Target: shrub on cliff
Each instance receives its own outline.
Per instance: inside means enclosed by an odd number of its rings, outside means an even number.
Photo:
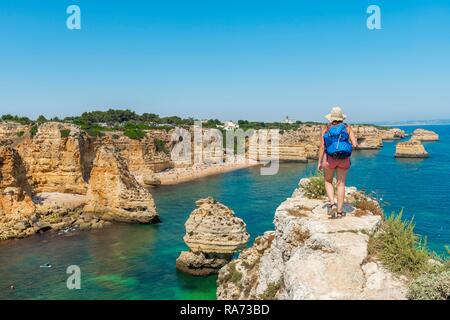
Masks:
[[[450,300],[450,270],[449,270],[438,273],[434,273],[434,272],[426,274],[420,276],[409,285],[407,296],[408,299],[417,300]]]
[[[145,137],[145,133],[141,130],[137,128],[131,128],[129,129],[125,129],[124,134],[126,136],[131,139],[140,140],[144,138]]]
[[[402,211],[397,215],[391,214],[386,220],[382,222],[381,230],[371,237],[369,244],[369,255],[378,257],[389,270],[395,273],[406,276],[410,278],[414,278],[423,273],[430,271],[430,266],[428,262],[431,256],[426,247],[426,242],[414,233],[414,226],[413,221],[402,221]]]
[[[33,125],[30,130],[30,133],[31,137],[34,137],[36,134],[38,130],[38,126],[37,125]]]
[[[60,130],[61,139],[62,138],[67,138],[70,134],[70,130],[66,129],[62,129],[64,130]]]
[[[154,141],[156,152],[163,152],[167,154],[169,154],[170,153],[165,144],[165,142],[159,139],[155,139]]]
[[[7,115],[2,115],[0,119],[3,121],[8,122],[14,122],[25,125],[31,124],[33,122],[27,117],[21,117],[16,115],[6,114]]]
[[[325,183],[323,174],[319,174],[319,175],[309,178],[309,181],[306,183],[301,185],[301,189],[302,189],[306,197],[312,199],[317,199],[322,197],[326,195]]]

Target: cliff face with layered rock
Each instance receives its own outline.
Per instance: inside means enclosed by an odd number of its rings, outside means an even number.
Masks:
[[[396,128],[389,128],[391,129],[380,130],[382,140],[399,140],[405,138],[407,135],[404,130]]]
[[[127,162],[130,172],[138,172],[143,169],[155,172],[159,172],[164,170],[173,166],[170,159],[171,137],[171,133],[161,130],[153,130],[145,132],[144,138],[140,140],[132,139],[126,136],[121,132],[116,132],[106,133],[106,137],[102,140],[100,144],[105,145],[113,145],[121,154]]]
[[[159,220],[152,196],[147,190],[140,186],[134,177],[128,170],[125,160],[113,147],[107,146],[102,146],[98,148],[90,176],[89,187],[87,194],[87,203],[83,210],[85,214],[94,216],[107,221],[131,222],[146,223],[158,222]]]
[[[306,162],[309,160],[318,158],[318,153],[320,144],[321,126],[301,126],[297,130],[281,131],[278,136],[279,144],[272,144],[273,137],[270,131],[267,136],[263,135],[249,139],[249,158],[253,160],[262,161],[266,161],[273,155],[278,155],[280,161],[287,161]],[[261,142],[264,138],[266,141]]]
[[[439,135],[436,133],[430,130],[421,129],[417,129],[413,132],[412,136],[412,140],[413,139],[421,141],[438,141],[439,139]]]
[[[309,160],[317,160],[320,144],[323,125],[304,125],[295,130],[281,131],[279,137],[279,145],[276,149],[272,149],[270,142],[271,137],[269,133],[269,143],[258,146],[258,139],[250,140],[249,154],[249,158],[255,160],[264,161],[260,155],[270,155],[273,153],[278,153],[280,161],[291,161],[306,162]],[[383,145],[383,140],[396,140],[403,139],[406,135],[404,131],[396,128],[387,129],[380,129],[374,126],[356,125],[352,127],[359,144],[359,149],[380,149]]]
[[[215,273],[222,267],[231,260],[233,253],[244,248],[249,239],[249,235],[246,230],[246,226],[242,219],[235,216],[234,212],[224,205],[211,198],[201,199],[196,202],[197,208],[191,214],[185,224],[186,233],[183,239],[190,250],[181,252],[176,262],[177,268],[182,271],[194,275],[207,275]]]
[[[12,145],[16,142],[23,139],[29,131],[31,127],[31,126],[27,125],[23,125],[18,123],[10,122],[0,122],[0,145]]]
[[[35,233],[31,230],[25,230],[32,228],[32,216],[35,210],[35,207],[31,197],[31,189],[27,182],[25,169],[17,151],[10,147],[0,147],[0,239],[5,239],[15,237],[21,237],[27,234]]]
[[[411,140],[403,142],[399,142],[396,146],[396,151],[395,156],[398,158],[427,158],[429,155],[425,148],[421,142],[421,141],[415,139],[411,139]]]
[[[80,194],[85,194],[87,189],[87,173],[90,168],[90,163],[84,161],[86,159],[84,154],[89,152],[89,138],[80,132],[79,128],[73,125],[53,122],[49,122],[44,124],[40,125],[35,136],[27,138],[17,145],[17,149],[24,162],[30,184],[35,192],[56,192]]]
[[[308,199],[302,189],[298,187],[293,194],[277,208],[274,219],[275,231],[266,233],[255,240],[253,246],[243,251],[238,258],[222,268],[219,272],[217,294],[218,299],[375,299],[405,299],[406,289],[404,280],[396,277],[385,269],[378,261],[369,259],[367,247],[370,235],[376,232],[383,218],[367,211],[363,214],[357,213],[357,209],[350,205],[346,205],[347,216],[339,219],[329,219],[326,212],[325,199]],[[347,198],[354,196],[358,191],[354,188],[346,188]],[[309,183],[304,178],[299,184]]]
[[[383,145],[382,137],[383,135],[382,130],[376,128],[371,126],[352,126],[360,149],[380,149]]]
[[[31,133],[30,127],[23,128],[18,126],[13,130],[25,129],[24,134],[2,135],[0,141],[0,239],[21,238],[36,233],[50,230],[57,231],[77,228],[84,229],[104,227],[111,221],[149,223],[158,222],[159,220],[151,194],[139,184],[129,170],[122,153],[109,143],[90,137],[75,125],[51,122],[40,125],[35,133]],[[139,164],[137,157],[142,155],[145,165],[145,155],[139,154],[133,159],[136,144],[128,143],[129,148],[124,152],[136,170]],[[1,123],[0,128],[9,128],[10,124]]]

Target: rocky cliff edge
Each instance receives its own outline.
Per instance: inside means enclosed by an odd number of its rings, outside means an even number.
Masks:
[[[405,279],[398,278],[386,270],[379,262],[368,257],[368,243],[370,235],[376,232],[383,218],[372,212],[362,210],[347,204],[345,208],[346,217],[338,219],[328,219],[325,199],[308,199],[300,187],[276,209],[274,221],[275,231],[267,232],[255,240],[253,246],[243,251],[238,258],[222,268],[219,273],[217,295],[218,299],[404,299],[406,291]],[[347,199],[363,195],[354,188],[346,188]],[[300,185],[308,183],[308,179],[302,179]]]

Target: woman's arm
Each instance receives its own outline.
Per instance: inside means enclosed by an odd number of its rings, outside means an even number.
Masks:
[[[354,148],[357,148],[358,147],[358,143],[355,135],[350,125],[349,127],[348,125],[347,130],[349,135],[350,141],[352,144]]]
[[[320,171],[322,170],[322,166],[324,158],[325,152],[324,142],[324,138],[323,137],[326,131],[326,128],[323,128],[322,131],[320,141],[319,154],[318,161],[318,165],[317,170]]]

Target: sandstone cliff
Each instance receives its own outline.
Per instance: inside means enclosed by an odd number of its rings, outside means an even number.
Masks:
[[[53,122],[49,122],[44,124],[40,125],[35,136],[26,139],[17,145],[17,149],[22,158],[26,168],[29,182],[35,192],[57,192],[81,194],[85,194],[87,189],[87,174],[90,170],[90,166],[84,153],[88,153],[89,143],[88,138],[81,133],[79,128],[73,125]]]
[[[31,189],[27,182],[25,169],[21,159],[17,151],[10,147],[0,147],[0,239],[4,239],[25,236],[23,235],[34,233],[32,230],[25,230],[32,228],[32,223],[31,219],[35,209],[31,196]]]
[[[405,142],[401,142],[396,145],[396,151],[395,156],[399,158],[427,158],[429,155],[427,151],[425,149],[423,145],[419,140],[412,139],[410,140]]]
[[[238,258],[221,269],[219,273],[217,295],[218,299],[405,299],[405,281],[397,278],[389,272],[377,261],[368,259],[368,244],[369,236],[376,231],[381,221],[381,217],[370,212],[358,213],[356,209],[350,205],[346,206],[347,217],[339,219],[329,219],[326,213],[325,200],[308,199],[300,187],[284,202],[276,209],[274,222],[276,231],[267,233],[256,239],[252,247],[243,251]],[[347,196],[351,198],[357,191],[353,188],[347,188]],[[300,184],[307,183],[307,180],[302,180]]]
[[[439,135],[436,133],[430,130],[421,129],[417,129],[413,132],[412,139],[413,139],[421,141],[438,141],[439,139]]]
[[[194,275],[206,275],[219,272],[217,271],[231,260],[233,253],[244,248],[249,239],[249,235],[246,230],[246,226],[242,219],[235,216],[234,212],[224,205],[211,198],[197,200],[196,204],[198,208],[192,212],[185,224],[186,234],[183,239],[191,251],[182,251],[176,262],[177,268],[182,271]]]
[[[263,155],[270,155],[274,152],[278,153],[280,161],[291,161],[306,162],[309,160],[316,160],[318,157],[321,135],[323,125],[302,125],[297,130],[281,131],[279,137],[279,145],[277,149],[272,150],[270,143],[258,147],[258,139],[250,140],[249,153],[249,158],[253,160],[263,161],[268,159],[262,159],[258,151]],[[354,125],[353,129],[359,145],[359,149],[380,149],[383,145],[383,140],[396,140],[403,139],[406,135],[404,131],[396,128],[382,129],[373,126],[363,125]],[[271,137],[269,136],[269,142]]]
[[[381,130],[380,131],[382,140],[397,140],[405,138],[407,135],[404,130],[396,128],[389,128],[391,129]]]
[[[121,132],[117,132],[107,133],[104,138],[97,142],[98,145],[107,145],[114,146],[118,152],[122,155],[126,162],[130,171],[141,185],[146,186],[152,186],[159,185],[160,181],[156,178],[155,173],[172,168],[173,164],[170,158],[171,138],[171,134],[161,130],[152,130],[145,133],[144,139],[138,140],[129,138]]]
[[[89,187],[87,194],[88,202],[84,209],[85,214],[95,216],[103,220],[126,222],[150,223],[159,221],[152,196],[147,190],[140,186],[134,177],[129,171],[125,160],[112,146],[102,146],[98,148],[90,176]]]
[[[20,124],[12,122],[0,122],[0,145],[11,145],[26,135],[30,128],[30,126]]]
[[[358,142],[359,149],[380,149],[383,145],[383,130],[380,130],[375,127],[369,126],[353,126],[353,129]]]

